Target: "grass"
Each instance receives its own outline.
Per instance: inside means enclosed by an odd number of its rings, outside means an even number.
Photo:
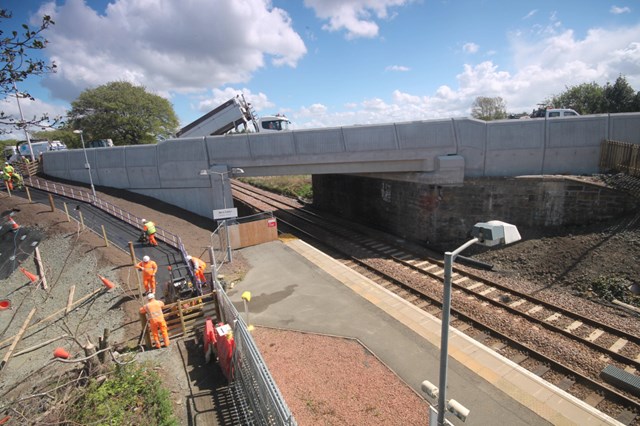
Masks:
[[[307,200],[311,200],[313,197],[312,185],[311,180],[311,175],[297,175],[293,176],[276,176],[262,177],[240,178],[239,180],[265,190],[292,197],[298,197]]]

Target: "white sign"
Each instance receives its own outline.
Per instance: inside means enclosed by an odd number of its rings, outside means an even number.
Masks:
[[[226,208],[228,209],[223,209],[213,210],[213,216],[214,220],[226,219],[231,218],[236,218],[238,215],[237,208]]]

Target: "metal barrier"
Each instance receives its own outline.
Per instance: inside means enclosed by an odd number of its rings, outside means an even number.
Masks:
[[[232,361],[232,367],[233,375],[230,387],[235,396],[234,401],[240,405],[239,410],[247,417],[244,424],[274,426],[286,425],[294,426],[298,425],[270,373],[244,321],[235,307],[222,288],[218,281],[214,279],[214,288],[222,317],[222,321],[231,327],[236,347]]]
[[[211,254],[212,272],[213,277],[217,277],[217,272],[224,263],[232,260],[232,251],[231,242],[229,234],[229,227],[235,225],[260,220],[273,218],[273,212],[262,212],[252,215],[223,220],[218,221],[218,227],[212,232],[210,237],[212,250]]]

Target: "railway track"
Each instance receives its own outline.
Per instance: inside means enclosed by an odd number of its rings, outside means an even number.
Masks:
[[[602,379],[600,373],[609,364],[631,372],[640,371],[640,336],[632,331],[619,329],[549,302],[482,277],[466,269],[454,267],[452,279],[452,326],[467,334],[520,365],[627,425],[640,425],[640,396],[615,387]],[[321,249],[340,261],[429,313],[439,317],[441,313],[444,271],[442,262],[426,255],[424,250],[414,250],[374,231],[311,211],[299,202],[261,190],[240,182],[231,181],[234,198],[253,209],[273,212],[278,219],[281,227]]]

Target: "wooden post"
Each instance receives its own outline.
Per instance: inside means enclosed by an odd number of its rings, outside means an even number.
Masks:
[[[26,330],[32,318],[36,311],[36,309],[34,306],[28,315],[28,316],[18,333],[15,337],[8,351],[3,359],[0,363],[0,371],[5,367],[15,348],[17,344],[22,337]]]
[[[28,199],[30,203],[33,203],[30,193],[30,192],[29,188],[25,185],[25,189]]]
[[[67,218],[67,222],[70,222],[71,221],[69,213],[67,204],[65,203],[67,202],[63,203],[64,204],[64,208]]]
[[[35,246],[35,257],[41,281],[42,288],[46,290],[48,289],[47,283],[44,266],[43,266],[40,254],[39,247]]]
[[[104,225],[101,225],[103,236],[105,242],[105,246],[108,247],[109,247],[109,243],[107,238],[106,231]]]
[[[110,334],[110,330],[106,328],[103,331],[103,336],[99,338],[99,350],[101,351],[107,348],[108,346],[108,341]],[[104,352],[100,352],[98,355],[99,361],[103,364],[104,364],[110,360],[110,357],[107,357],[107,355],[106,351]]]
[[[140,313],[140,321],[142,330],[141,340],[140,338],[139,345],[141,342],[143,337],[144,339],[145,337],[145,341],[148,348],[152,348],[151,337],[151,333],[147,318],[146,319],[146,314],[142,313]]]
[[[179,298],[177,301],[177,303],[178,311],[181,324],[181,326],[183,334],[184,336],[186,333],[186,329],[184,320],[184,316],[182,308],[182,302]]]
[[[53,196],[52,194],[48,194],[50,195],[48,196],[51,210],[51,212],[54,212],[55,210],[55,205],[54,201]]]
[[[65,314],[68,314],[70,311],[72,306],[75,289],[75,285],[72,285],[70,288],[67,305],[65,312]]]
[[[132,262],[132,266],[134,266],[134,272],[137,279],[138,288],[140,297],[141,299],[143,296],[142,284],[141,280],[140,275],[135,267],[136,263],[137,265],[135,253],[133,245],[132,241],[128,242]]]
[[[79,212],[80,222],[82,226],[83,231],[85,228],[83,217],[82,211],[81,212],[79,209],[78,214]]]

